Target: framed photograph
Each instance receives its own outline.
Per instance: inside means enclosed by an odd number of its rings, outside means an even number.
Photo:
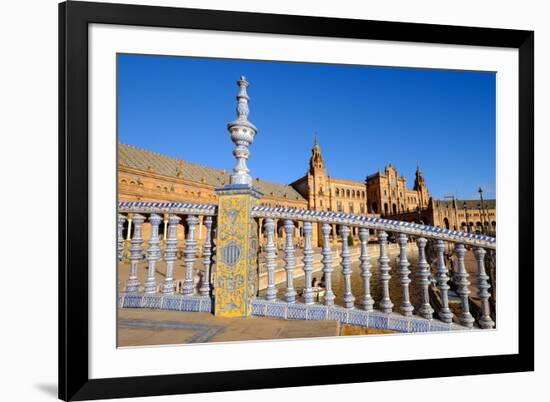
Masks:
[[[527,371],[534,370],[534,259],[533,244],[534,32],[516,30],[280,15],[71,1],[59,5],[60,238],[59,285],[59,397],[66,401]]]

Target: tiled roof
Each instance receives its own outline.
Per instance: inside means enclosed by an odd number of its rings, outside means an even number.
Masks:
[[[177,177],[188,180],[213,186],[217,188],[229,183],[229,173],[224,171],[181,160],[138,148],[127,144],[118,144],[118,163],[124,166],[145,171],[152,171],[159,174],[172,177]],[[253,183],[254,188],[261,192],[265,195],[293,200],[300,200],[305,201],[304,197],[291,186],[255,179]]]

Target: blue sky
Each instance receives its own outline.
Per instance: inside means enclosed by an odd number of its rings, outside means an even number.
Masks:
[[[496,78],[495,73],[316,64],[131,55],[118,55],[118,125],[119,141],[163,154],[212,167],[231,170],[235,163],[232,154],[233,147],[225,125],[235,118],[237,79],[243,74],[251,84],[248,91],[251,98],[249,119],[259,128],[248,164],[253,177],[281,183],[289,183],[305,174],[316,133],[330,176],[359,181],[391,162],[407,180],[407,186],[412,187],[417,163],[421,166],[431,193],[437,199],[451,194],[463,198],[478,198],[477,187],[484,187],[487,199],[495,196]]]

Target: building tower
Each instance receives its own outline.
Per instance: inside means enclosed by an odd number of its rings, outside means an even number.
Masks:
[[[326,211],[330,209],[330,184],[328,178],[326,169],[319,145],[316,136],[315,138],[309,165],[309,169],[307,173],[308,187],[309,208],[318,211]]]
[[[417,169],[415,175],[414,189],[418,194],[418,207],[421,209],[427,209],[430,198],[429,192],[424,178],[421,169],[417,164]]]

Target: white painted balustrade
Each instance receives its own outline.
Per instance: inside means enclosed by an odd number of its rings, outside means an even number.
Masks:
[[[259,220],[259,260],[265,269],[256,268],[266,284],[259,288],[255,300],[286,305],[320,306],[337,311],[361,311],[371,314],[420,319],[468,328],[492,329],[496,326],[491,310],[490,278],[485,269],[486,251],[496,249],[495,238],[445,230],[422,225],[349,215],[264,207],[254,207],[251,218]],[[215,293],[215,279],[216,206],[189,205],[179,209],[158,207],[120,208],[117,220],[117,254],[119,262],[128,265],[128,277],[124,279],[124,294],[136,293],[212,297]],[[150,232],[147,239],[143,238],[145,224],[149,224]],[[277,236],[285,247],[278,251],[276,246]],[[322,276],[321,283],[312,283],[315,275]]]

